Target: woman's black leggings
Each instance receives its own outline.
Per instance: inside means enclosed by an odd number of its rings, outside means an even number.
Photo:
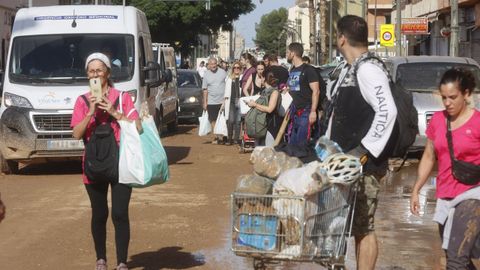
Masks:
[[[128,248],[130,237],[129,214],[128,215],[130,197],[131,197],[132,188],[126,185],[117,183],[113,183],[111,186],[112,208],[112,219],[115,229],[115,239],[116,245],[117,263],[127,263]],[[86,189],[90,199],[92,211],[91,229],[96,251],[97,259],[106,259],[106,224],[109,214],[107,201],[108,189],[109,183],[101,183],[99,184],[86,184]]]

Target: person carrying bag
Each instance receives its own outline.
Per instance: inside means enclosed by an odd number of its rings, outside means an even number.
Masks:
[[[100,89],[92,87],[90,91],[77,98],[72,115],[71,124],[74,138],[84,140],[86,149],[83,159],[83,182],[90,200],[92,212],[91,223],[91,231],[94,242],[96,257],[95,270],[107,270],[106,243],[106,225],[109,210],[107,201],[108,189],[111,188],[112,206],[112,220],[114,224],[117,260],[117,270],[127,270],[128,247],[130,238],[130,228],[128,211],[132,188],[127,185],[118,182],[118,146],[120,139],[120,129],[119,120],[135,121],[137,128],[137,132],[141,132],[141,125],[133,103],[128,93],[123,93],[113,87],[113,83],[110,79],[111,71],[111,64],[109,58],[101,53],[93,53],[87,57],[85,66],[88,79],[99,82]],[[128,117],[117,110],[116,104],[121,94],[124,101],[121,106],[121,110],[128,113]]]
[[[446,269],[475,269],[473,262],[474,254],[479,254],[480,240],[480,216],[477,211],[480,207],[480,135],[480,112],[469,105],[471,94],[475,87],[475,79],[470,71],[454,68],[445,72],[440,81],[439,90],[445,110],[437,112],[433,115],[427,127],[426,134],[428,138],[425,149],[418,167],[418,178],[413,188],[410,204],[411,213],[419,215],[420,205],[419,194],[420,190],[430,177],[430,174],[438,161],[438,174],[436,178],[436,195],[437,199],[435,212],[433,220],[438,223],[442,241],[442,247],[445,251],[447,260]]]

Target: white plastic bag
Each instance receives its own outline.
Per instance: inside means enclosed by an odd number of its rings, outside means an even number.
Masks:
[[[254,96],[250,96],[242,97],[240,99],[240,113],[243,115],[247,113],[251,109],[248,105],[248,102],[251,100],[255,101],[256,100],[261,96],[259,95],[252,95]]]
[[[293,99],[289,93],[287,92],[281,94],[281,105],[278,109],[278,114],[281,116],[285,116],[286,112],[288,111]]]
[[[134,187],[145,187],[166,182],[169,178],[169,171],[166,153],[162,145],[154,122],[153,117],[149,116],[142,120],[143,133],[139,134],[137,130],[135,122],[123,121],[118,121],[121,128],[120,154],[119,163],[119,183],[127,184]]]
[[[223,106],[222,106],[219,113],[218,114],[214,129],[214,134],[217,135],[228,136],[227,120],[226,120]]]
[[[208,118],[208,112],[205,110],[204,110],[201,117],[197,118],[199,119],[199,128],[198,135],[201,136],[205,136],[209,134],[212,130],[212,128],[210,122]]]
[[[167,156],[162,144],[154,121],[152,116],[147,114],[143,114],[142,123],[143,133],[139,135],[135,122],[125,121],[124,120],[118,121],[120,128],[119,173],[119,183],[126,184],[135,187],[145,187],[166,182],[169,178],[169,172]],[[120,96],[120,111],[123,112],[122,107],[122,100]]]

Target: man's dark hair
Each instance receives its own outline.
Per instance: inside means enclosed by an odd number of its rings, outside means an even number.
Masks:
[[[278,62],[278,58],[276,54],[269,54],[268,56],[268,60],[271,62]]]
[[[266,60],[268,60],[269,56],[269,54],[265,54],[263,57],[264,62]]]
[[[303,46],[303,45],[297,42],[294,42],[290,44],[289,43],[288,50],[292,52],[297,56],[300,57],[302,57],[304,51]]]
[[[368,46],[368,26],[365,20],[359,16],[351,15],[346,15],[340,19],[337,23],[337,35],[344,35],[348,41],[349,44],[354,47],[359,47]]]

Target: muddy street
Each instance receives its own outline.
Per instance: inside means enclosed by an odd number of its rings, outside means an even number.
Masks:
[[[133,191],[130,207],[131,235],[128,265],[130,269],[252,269],[252,260],[235,256],[230,250],[230,195],[236,184],[237,175],[251,173],[252,168],[248,161],[250,154],[240,154],[235,146],[211,145],[208,139],[196,136],[196,126],[180,126],[179,133],[166,136],[162,140],[169,158],[171,178],[166,184]],[[89,201],[80,177],[80,163],[76,162],[31,165],[23,168],[20,175],[5,175],[0,177],[0,191],[7,208],[7,216],[0,226],[0,269],[94,269],[95,255],[90,234],[90,216]],[[431,220],[434,204],[431,200],[425,200],[425,210],[422,217],[412,216],[409,211],[408,197],[409,189],[415,180],[416,162],[412,161],[399,173],[390,175],[382,184],[382,190],[376,222],[380,253],[377,269],[441,269],[444,261],[436,226]],[[110,269],[114,267],[115,258],[113,227],[109,219],[108,226],[107,252]],[[322,269],[318,265],[308,264],[275,265],[272,269]],[[353,242],[349,241],[348,264],[349,269],[354,269]],[[427,186],[426,197],[433,196]]]

